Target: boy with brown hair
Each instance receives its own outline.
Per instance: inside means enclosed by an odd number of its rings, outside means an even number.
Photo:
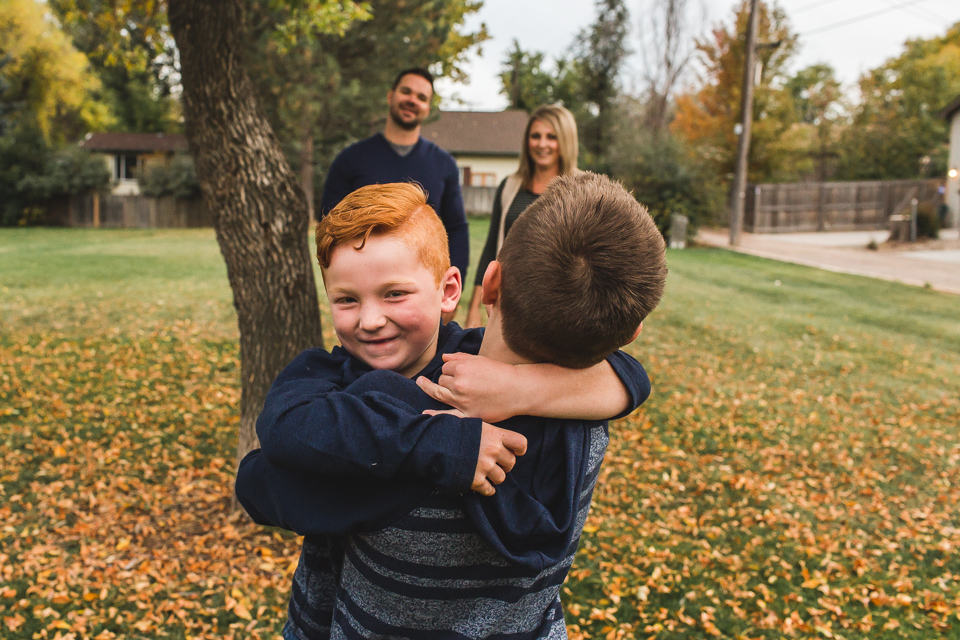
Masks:
[[[567,359],[582,367],[607,359],[628,386],[634,407],[650,393],[647,377],[613,349],[631,340],[663,291],[663,242],[645,211],[621,187],[600,176],[586,174],[557,181],[519,221],[504,247],[503,263],[492,263],[484,279],[483,301],[492,306],[487,332],[437,324],[438,313],[460,293],[458,273],[429,274],[428,259],[394,234],[370,229],[343,242],[336,239],[318,250],[338,334],[349,355],[304,352],[282,373],[271,390],[257,428],[264,448],[245,459],[237,483],[238,496],[255,520],[307,534],[297,574],[285,638],[366,637],[470,636],[552,637],[566,635],[558,593],[575,551],[607,440],[605,422],[516,417],[501,424],[526,438],[528,453],[515,462],[498,454],[488,479],[500,485],[495,495],[486,498],[463,490],[476,480],[477,435],[495,433],[501,447],[522,454],[522,441],[488,424],[443,414],[423,417],[422,410],[441,408],[408,378],[419,371],[436,382],[441,373],[443,353],[466,350],[512,365]],[[520,254],[536,250],[549,265],[531,286],[516,270]],[[578,299],[587,296],[608,311],[591,309],[587,320],[573,318],[562,300],[571,288]],[[323,388],[333,371],[340,371],[338,392]],[[649,261],[638,265],[638,246],[650,246]],[[543,321],[561,336],[559,342],[538,328]],[[523,299],[544,295],[549,302],[536,307]],[[586,389],[582,387],[559,400],[567,403]],[[336,479],[352,474],[349,485]]]

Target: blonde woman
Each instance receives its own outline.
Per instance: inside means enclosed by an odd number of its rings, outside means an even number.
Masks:
[[[556,176],[572,174],[577,171],[578,139],[576,123],[571,113],[561,105],[541,105],[531,113],[525,131],[518,171],[502,181],[496,192],[489,231],[476,272],[475,284],[468,308],[465,326],[469,328],[481,326],[480,293],[483,277],[489,263],[495,259],[506,235],[515,220],[545,189]]]

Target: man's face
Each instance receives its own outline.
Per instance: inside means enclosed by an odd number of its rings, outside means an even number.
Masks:
[[[411,378],[435,356],[441,313],[448,305],[449,290],[446,277],[437,285],[434,275],[421,264],[414,250],[400,239],[389,235],[370,235],[361,251],[357,251],[358,239],[340,245],[333,250],[329,265],[325,270],[325,283],[335,330],[342,347],[375,369],[387,369]],[[459,278],[454,304],[459,297]]]
[[[413,74],[407,74],[401,78],[396,88],[388,92],[387,99],[390,119],[397,125],[406,130],[413,130],[420,126],[429,113],[433,93],[430,83],[423,77]]]

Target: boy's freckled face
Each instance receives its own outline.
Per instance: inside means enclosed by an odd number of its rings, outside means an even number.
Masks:
[[[443,292],[432,273],[422,265],[415,252],[402,241],[391,236],[371,235],[360,252],[354,248],[360,240],[345,243],[332,250],[329,267],[325,271],[325,282],[336,333],[344,349],[374,368],[392,370],[411,378],[435,356]]]

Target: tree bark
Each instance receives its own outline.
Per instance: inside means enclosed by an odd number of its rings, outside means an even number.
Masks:
[[[308,242],[308,206],[303,193],[261,108],[254,97],[252,85],[242,63],[242,33],[244,0],[168,0],[168,18],[180,55],[187,138],[194,158],[203,198],[213,218],[217,240],[224,258],[238,316],[241,359],[241,400],[237,461],[257,445],[255,422],[270,384],[282,368],[305,347],[322,346],[319,307]]]

